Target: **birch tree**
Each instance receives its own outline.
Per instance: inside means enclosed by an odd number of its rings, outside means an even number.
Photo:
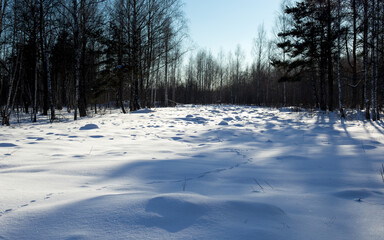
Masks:
[[[254,39],[253,51],[255,59],[256,69],[256,101],[258,105],[260,105],[261,99],[260,100],[261,91],[260,86],[261,78],[262,66],[262,62],[265,56],[266,41],[266,32],[264,26],[264,24],[263,24],[259,26],[258,31],[257,38]]]

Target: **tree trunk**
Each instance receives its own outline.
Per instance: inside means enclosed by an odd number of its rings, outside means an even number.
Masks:
[[[164,103],[165,107],[168,107],[168,101],[169,97],[168,88],[168,73],[169,55],[169,50],[170,32],[169,19],[167,19],[165,23],[166,24],[165,27],[164,31],[165,37],[164,42],[165,40],[165,61],[164,80],[164,89],[165,87],[164,96]]]
[[[376,109],[375,110],[376,116],[375,118],[377,121],[380,120],[380,115],[378,97],[378,91],[379,71],[379,32],[381,29],[380,23],[380,19],[379,12],[382,16],[382,9],[381,7],[382,1],[377,1],[376,12],[376,16],[375,20],[376,24],[375,39],[376,37],[375,44],[376,44],[375,49],[376,53],[375,54],[375,105]]]
[[[352,108],[356,108],[358,100],[357,99],[358,94],[357,87],[358,82],[357,75],[357,26],[357,15],[356,4],[356,0],[352,0],[353,21],[353,41],[352,52],[353,62],[351,66],[352,66],[352,86],[353,84],[352,91]]]
[[[45,53],[46,63],[47,80],[48,84],[49,103],[50,107],[51,114],[50,121],[52,122],[54,121],[56,117],[55,116],[55,110],[53,102],[52,84],[51,74],[50,63],[50,59],[49,54],[46,49]]]
[[[122,36],[122,32],[119,32],[118,47],[118,56],[117,62],[119,67],[117,70],[118,85],[117,92],[118,103],[123,113],[126,114],[126,112],[123,101],[124,81],[124,76],[122,72],[123,62],[123,51],[122,47],[123,45]],[[121,28],[124,22],[120,21]]]
[[[38,89],[38,51],[37,44],[35,44],[35,61],[34,78],[34,95],[33,112],[33,122],[36,122],[37,120],[37,113],[38,109],[37,105],[37,101],[38,95],[37,97]]]
[[[343,108],[342,101],[342,97],[341,78],[341,67],[340,69],[341,61],[341,39],[340,41],[341,35],[340,37],[341,33],[341,13],[340,15],[341,7],[341,0],[338,0],[337,19],[338,17],[337,28],[338,26],[337,49],[337,71],[338,91],[339,109],[341,117],[341,118],[345,118],[344,110]],[[352,0],[354,1],[356,0]]]
[[[327,2],[327,13],[328,17],[327,22],[327,58],[328,68],[327,66],[328,74],[328,107],[329,111],[333,111],[334,106],[333,95],[334,91],[333,86],[333,69],[332,48],[332,30],[331,26],[332,26],[331,5],[331,1],[329,0]]]
[[[140,61],[141,61],[139,53],[140,53],[140,49],[139,37],[140,31],[138,28],[138,11],[137,0],[132,0],[132,20],[131,24],[132,34],[132,59],[133,63],[132,70],[132,81],[131,92],[130,111],[135,111],[140,109],[139,98],[139,75]]]
[[[40,24],[41,44],[42,50],[41,48],[44,69],[45,75],[44,84],[44,88],[46,88],[44,91],[45,98],[44,103],[44,114],[46,114],[47,109],[45,105],[47,104],[47,100],[48,100],[48,104],[51,112],[50,120],[52,123],[55,119],[55,110],[53,102],[52,89],[51,69],[50,68],[50,58],[49,49],[46,30],[45,28],[45,24],[44,11],[43,1],[40,1]]]
[[[370,108],[369,104],[368,87],[368,33],[369,29],[368,12],[368,0],[364,0],[364,22],[363,43],[363,53],[364,77],[364,92],[365,112],[365,117],[368,121],[370,118]]]
[[[165,83],[165,101],[164,103],[165,107],[168,107],[168,37],[166,37],[165,48],[165,71],[164,75],[165,74],[164,78],[165,80],[164,85]]]
[[[86,107],[87,109],[86,92],[86,70],[87,72],[86,65],[86,45],[87,41],[86,32],[86,25],[85,27],[86,21],[85,11],[86,6],[85,4],[85,0],[80,0],[80,5],[79,12],[80,16],[79,37],[79,52],[81,51],[79,58],[80,62],[79,69],[79,93],[78,106],[80,117],[84,117],[87,116]],[[81,39],[81,44],[80,42]]]
[[[80,74],[79,70],[80,62],[79,35],[79,26],[78,15],[77,4],[77,0],[73,0],[73,10],[74,30],[74,50],[75,60],[74,64],[75,84],[75,90],[74,113],[74,120],[77,120],[78,111],[79,95],[79,88]]]
[[[375,73],[376,73],[375,68],[376,64],[375,49],[376,31],[375,27],[376,9],[376,5],[375,7],[376,0],[372,0],[371,12],[372,16],[371,31],[372,34],[371,39],[371,119],[376,122],[376,104],[375,106],[376,100],[376,90],[375,85],[376,87],[375,80],[376,80]]]

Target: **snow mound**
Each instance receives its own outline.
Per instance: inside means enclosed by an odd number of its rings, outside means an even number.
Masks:
[[[221,121],[218,125],[222,126],[226,126],[229,125],[228,122],[224,121]]]
[[[181,194],[173,193],[153,197],[146,203],[145,211],[150,213],[157,214],[147,222],[152,227],[156,227],[164,229],[170,232],[178,232],[183,229],[192,228],[197,226],[201,229],[209,230],[209,226],[232,226],[241,225],[244,231],[250,233],[256,230],[260,230],[258,226],[263,223],[268,222],[273,222],[277,225],[288,221],[287,214],[280,208],[271,204],[240,200],[216,199],[192,193]],[[230,234],[229,230],[226,234]]]
[[[137,114],[152,113],[156,111],[147,108],[143,108],[145,109],[141,109],[136,111],[131,112],[131,114]]]
[[[168,194],[155,197],[149,200],[146,205],[145,210],[147,212],[155,215],[150,219],[146,220],[146,225],[152,227],[163,229],[169,232],[175,233],[180,231],[200,222],[204,215],[206,215],[209,209],[209,207],[202,203],[204,197],[197,195],[173,194]]]
[[[97,126],[99,125],[94,124],[87,124],[79,128],[79,130],[91,130],[100,128]]]
[[[207,118],[199,117],[193,117],[192,115],[188,115],[184,118],[179,119],[181,120],[185,120],[183,121],[191,122],[195,124],[205,124],[208,120]]]
[[[11,227],[2,233],[5,238],[12,236],[16,239],[40,239],[32,237],[35,230],[39,229],[39,236],[44,236],[48,239],[101,239],[107,230],[109,239],[140,239],[144,235],[149,239],[191,239],[190,233],[200,237],[209,235],[211,239],[235,239],[239,236],[243,239],[253,239],[255,233],[264,237],[273,236],[277,237],[273,227],[265,226],[265,222],[270,222],[272,226],[278,226],[287,222],[288,218],[283,210],[276,206],[264,203],[259,203],[250,201],[217,199],[193,193],[170,193],[151,196],[132,197],[132,194],[112,194],[88,198],[59,206],[40,208],[39,212],[29,211],[24,213],[21,228]],[[220,230],[221,226],[225,226],[226,231]],[[241,229],[241,233],[233,230],[233,229]]]

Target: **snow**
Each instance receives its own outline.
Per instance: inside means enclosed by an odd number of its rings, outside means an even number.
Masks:
[[[175,108],[147,109],[130,114],[121,114],[117,109],[105,115],[100,115],[76,121],[66,120],[49,124],[46,119],[34,124],[28,122],[0,128],[0,239],[296,239],[383,239],[384,233],[384,186],[380,174],[384,151],[383,122],[375,123],[357,120],[340,121],[335,113],[307,112],[292,112],[286,109],[279,109],[233,106],[180,106]]]
[[[79,128],[79,130],[87,130],[98,129],[99,128],[98,125],[94,124],[87,124]]]

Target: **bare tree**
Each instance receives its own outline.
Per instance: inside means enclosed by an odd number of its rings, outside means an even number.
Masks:
[[[285,35],[278,36],[280,32],[286,32],[290,29],[289,28],[292,23],[291,22],[290,16],[286,13],[285,9],[291,5],[291,0],[283,0],[280,6],[280,10],[276,20],[275,26],[276,32],[277,30],[276,37],[276,38],[281,40],[278,40],[277,44],[281,46],[281,50],[282,54],[281,53],[282,61],[286,63],[288,50],[287,45],[288,37]],[[283,80],[283,106],[287,106],[287,82]],[[286,65],[285,67],[284,65],[282,71],[284,75],[287,71]]]
[[[240,78],[242,67],[242,62],[244,58],[244,54],[241,48],[240,44],[238,44],[235,51],[235,81],[234,86],[235,84],[234,90],[235,88],[234,95],[234,102],[235,104],[239,104],[240,103],[239,99],[240,91]]]
[[[80,73],[80,39],[79,26],[78,5],[78,1],[76,0],[72,0],[72,7],[73,27],[74,48],[75,61],[74,64],[74,68],[75,74],[74,72],[75,80],[75,103],[74,120],[77,120],[78,110],[79,97]]]
[[[218,56],[218,67],[220,82],[220,92],[219,99],[220,105],[223,101],[223,85],[225,74],[225,66],[223,65],[224,61],[224,54],[223,49],[221,49]]]
[[[261,78],[262,66],[265,55],[266,43],[266,32],[264,26],[264,24],[262,24],[258,27],[258,31],[257,38],[254,39],[253,52],[255,57],[256,71],[256,101],[260,106],[261,101],[260,97],[261,91],[260,86]]]
[[[7,6],[7,0],[0,0],[0,38],[3,32],[4,19],[6,14]],[[9,106],[9,101],[7,101],[7,104],[4,110],[2,106],[1,106],[2,124],[3,125],[9,125],[9,119],[10,115]],[[11,87],[9,92],[8,90],[8,97],[12,91],[12,89]]]
[[[11,63],[9,67],[6,68],[8,75],[9,80],[8,83],[8,87],[7,98],[5,107],[2,107],[1,116],[2,114],[2,125],[10,126],[10,118],[13,107],[14,106],[18,88],[20,78],[19,73],[22,68],[22,51],[20,42],[22,38],[19,30],[20,21],[17,10],[19,6],[15,1],[12,8],[10,15],[12,27],[11,30],[11,36],[12,42],[10,45],[11,51],[10,55],[11,59]],[[7,5],[2,5],[2,14],[6,14]],[[1,24],[3,27],[3,23],[5,15],[2,15],[1,18],[2,22]],[[0,34],[4,31],[1,29]],[[6,4],[7,2],[2,3]]]
[[[55,116],[55,110],[53,100],[51,72],[50,56],[52,45],[53,40],[54,42],[53,36],[54,36],[52,32],[47,33],[47,28],[52,27],[52,22],[49,21],[53,13],[52,9],[54,6],[55,1],[49,1],[39,0],[40,16],[39,20],[40,24],[40,39],[41,37],[40,43],[42,54],[41,53],[43,63],[46,81],[44,81],[46,86],[46,100],[48,100],[48,103],[51,114],[50,117],[50,121],[54,121],[56,117]],[[43,109],[46,111],[46,108]],[[47,17],[45,16],[47,13]]]
[[[357,92],[358,87],[357,64],[357,37],[358,33],[357,24],[357,7],[356,0],[351,0],[350,5],[351,10],[352,30],[352,62],[350,58],[349,47],[347,43],[346,45],[347,57],[349,66],[352,70],[352,85],[350,85],[352,88],[352,108],[356,108],[357,103],[358,91]],[[348,36],[346,38],[348,41]]]
[[[165,54],[164,61],[165,61],[164,78],[165,91],[164,92],[164,103],[166,107],[168,106],[168,102],[169,98],[168,93],[168,78],[169,54],[170,45],[171,33],[172,35],[171,31],[169,19],[168,19],[165,24],[164,33]]]

